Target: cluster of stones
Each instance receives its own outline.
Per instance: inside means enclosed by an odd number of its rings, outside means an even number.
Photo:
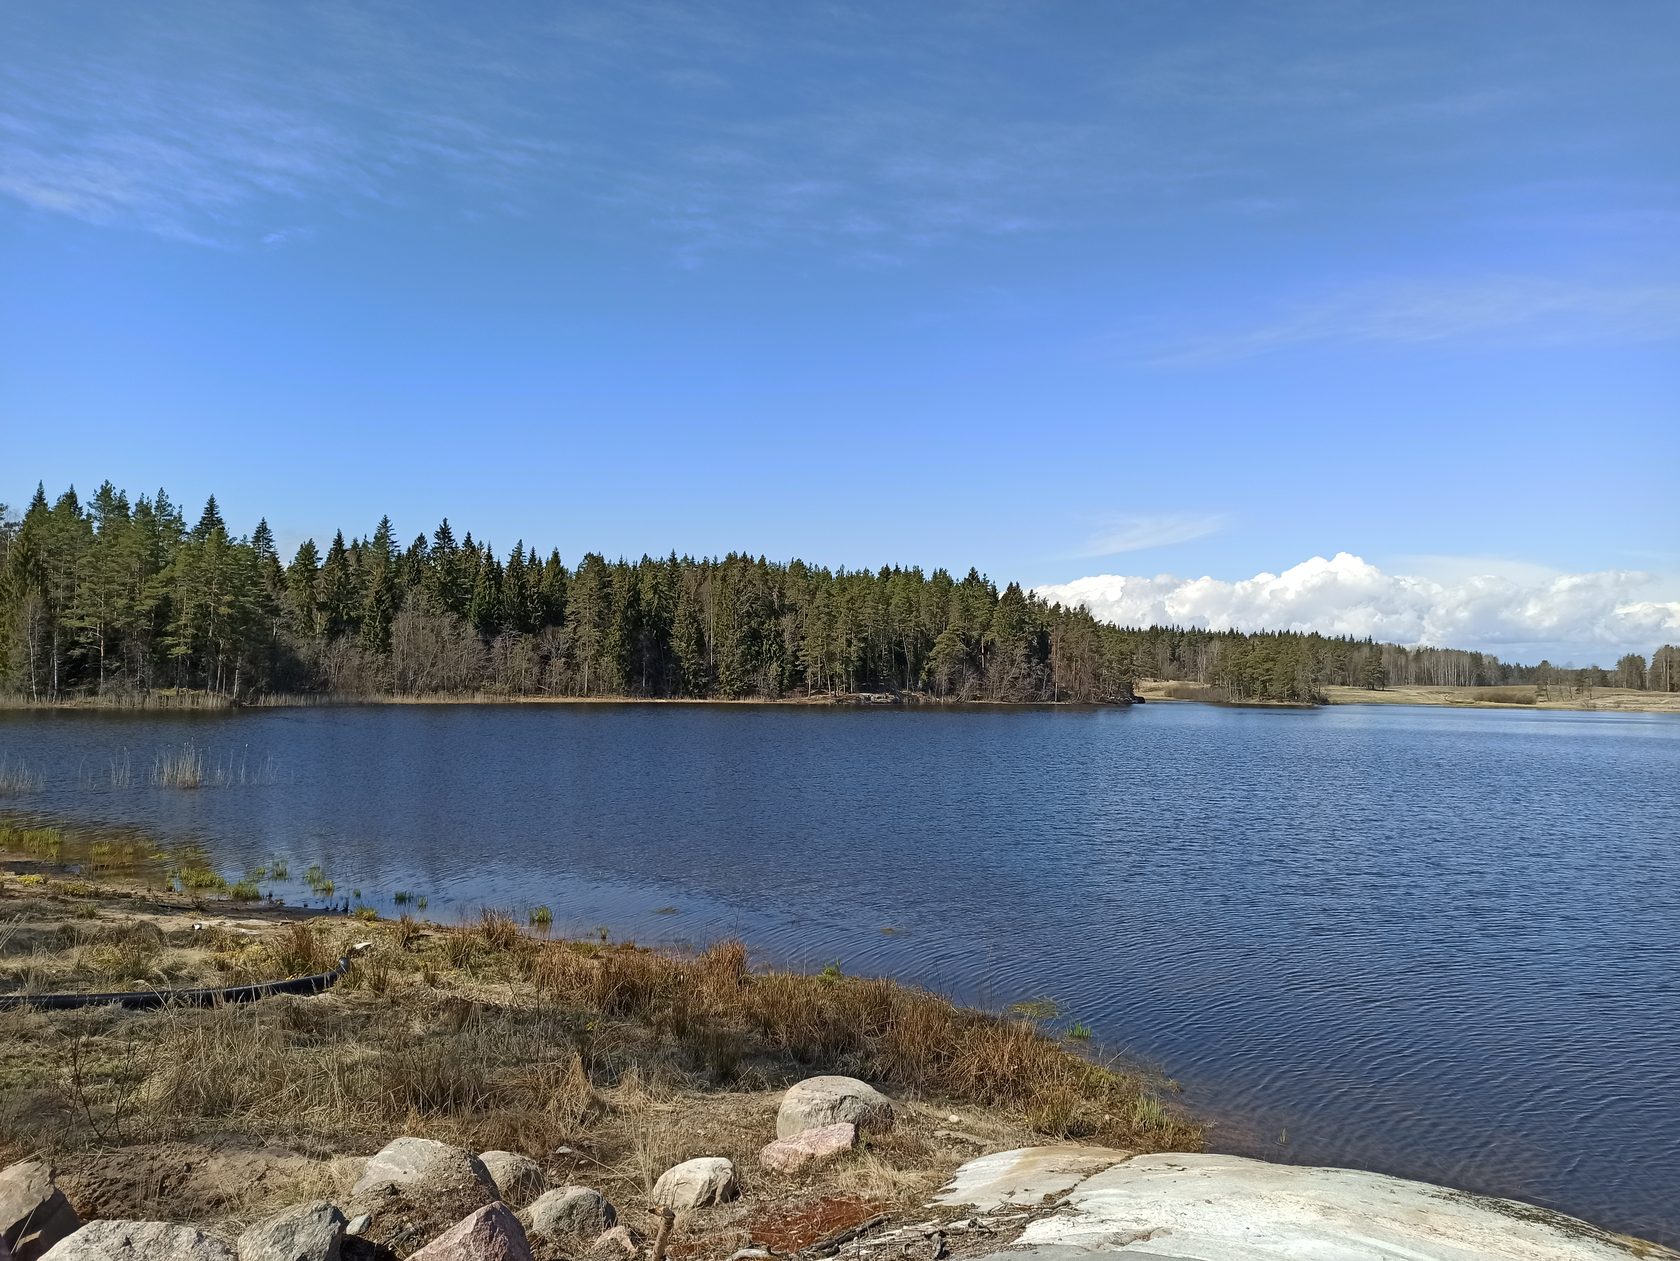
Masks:
[[[551,1188],[540,1164],[524,1155],[504,1151],[472,1152],[422,1137],[400,1137],[368,1159],[343,1208],[325,1200],[291,1206],[248,1228],[233,1247],[196,1227],[168,1222],[103,1219],[83,1224],[42,1163],[29,1161],[0,1171],[0,1261],[322,1261],[341,1261],[347,1237],[357,1237],[415,1261],[532,1261],[532,1237],[622,1260],[638,1251],[638,1241],[606,1198],[594,1188],[573,1185]],[[758,1161],[768,1171],[794,1175],[835,1159],[856,1147],[861,1132],[887,1130],[893,1123],[893,1106],[889,1098],[857,1079],[829,1076],[804,1080],[787,1091],[777,1114],[777,1138],[761,1150]],[[732,1160],[708,1155],[685,1161],[662,1173],[651,1194],[655,1208],[684,1212],[730,1202],[741,1192]],[[434,1235],[437,1221],[456,1223]]]

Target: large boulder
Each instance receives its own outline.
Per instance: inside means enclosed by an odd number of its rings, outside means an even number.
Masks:
[[[656,1182],[652,1195],[653,1204],[679,1211],[685,1211],[727,1202],[737,1197],[738,1189],[734,1167],[730,1159],[719,1157],[701,1157],[686,1161],[665,1171]]]
[[[579,1186],[566,1186],[541,1194],[520,1216],[529,1233],[550,1238],[594,1239],[616,1224],[617,1216],[614,1206],[599,1192],[591,1188]]]
[[[1147,1257],[1188,1261],[1290,1261],[1295,1258],[1343,1258],[1370,1261],[1624,1261],[1677,1255],[1538,1207],[1363,1171],[1283,1165],[1227,1155],[1165,1153],[1130,1157],[1080,1177],[1060,1192],[1057,1212],[1034,1217],[1008,1251],[991,1255],[985,1261],[1063,1261],[1067,1258]],[[982,1181],[958,1170],[957,1183]],[[1065,1172],[1075,1172],[1060,1156],[1053,1162]]]
[[[526,1204],[546,1189],[547,1180],[542,1168],[534,1159],[512,1152],[494,1150],[481,1153],[479,1158],[486,1168],[504,1201],[513,1204]]]
[[[773,1171],[790,1174],[831,1161],[851,1151],[856,1145],[858,1137],[856,1125],[844,1120],[831,1125],[804,1130],[792,1137],[775,1140],[760,1150],[758,1158],[761,1165]]]
[[[238,1261],[237,1254],[230,1246],[194,1227],[163,1222],[106,1219],[91,1222],[57,1244],[45,1254],[47,1261]]]
[[[250,1227],[239,1237],[237,1249],[240,1261],[339,1261],[347,1224],[346,1216],[334,1205],[324,1200],[288,1208]]]
[[[392,1192],[407,1193],[439,1183],[476,1183],[493,1195],[498,1193],[497,1184],[479,1157],[471,1152],[430,1139],[405,1136],[395,1139],[370,1158],[352,1190],[353,1198]]]
[[[494,1203],[482,1208],[411,1255],[409,1261],[532,1261],[532,1253],[524,1231],[513,1211],[504,1204]]]
[[[786,1092],[777,1114],[777,1138],[790,1138],[804,1131],[845,1122],[853,1124],[861,1132],[891,1129],[895,1110],[890,1099],[863,1081],[846,1076],[817,1076],[798,1082]]]
[[[27,1161],[0,1170],[0,1248],[5,1248],[15,1261],[36,1261],[55,1244],[77,1230],[81,1224],[79,1217],[53,1181],[49,1168],[41,1162]]]

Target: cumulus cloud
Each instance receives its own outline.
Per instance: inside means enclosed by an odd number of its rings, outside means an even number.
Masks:
[[[1538,574],[1465,573],[1447,580],[1387,573],[1357,556],[1342,552],[1329,559],[1314,557],[1277,574],[1266,572],[1236,582],[1204,577],[1098,575],[1036,588],[1039,596],[1065,604],[1086,606],[1097,617],[1123,625],[1173,624],[1220,629],[1317,631],[1396,642],[1474,649],[1521,661],[1547,657],[1560,664],[1606,664],[1628,650],[1648,654],[1658,645],[1680,639],[1680,602],[1674,584],[1639,571],[1615,570],[1546,576]]]

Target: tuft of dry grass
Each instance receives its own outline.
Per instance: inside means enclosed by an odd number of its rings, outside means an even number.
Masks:
[[[478,930],[485,946],[493,951],[506,952],[513,950],[521,937],[519,927],[511,915],[491,908],[483,908],[480,913]]]

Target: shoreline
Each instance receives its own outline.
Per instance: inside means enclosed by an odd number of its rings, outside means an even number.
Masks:
[[[1206,685],[1160,680],[1141,680],[1135,685],[1139,700],[1149,703],[1192,703],[1238,708],[1324,708],[1348,705],[1413,706],[1483,710],[1550,711],[1605,713],[1647,713],[1680,715],[1680,694],[1609,688],[1596,689],[1591,697],[1562,697],[1529,701],[1487,698],[1486,693],[1509,693],[1517,688],[1434,685],[1406,685],[1377,690],[1330,685],[1325,688],[1325,700],[1317,704],[1269,702],[1226,702],[1204,693],[1213,691]]]
[[[251,712],[272,709],[322,709],[395,706],[437,706],[616,705],[706,707],[776,707],[851,709],[1124,709],[1136,702],[1122,698],[1100,701],[957,699],[910,693],[837,693],[806,696],[758,697],[685,697],[505,695],[483,693],[411,695],[323,696],[284,694],[238,703],[225,697],[196,692],[185,693],[159,692],[141,698],[87,697],[35,701],[18,697],[0,697],[0,713],[68,712],[203,713]]]
[[[620,1205],[644,1202],[659,1171],[693,1157],[727,1156],[747,1176],[752,1209],[765,1230],[794,1219],[813,1202],[854,1201],[890,1213],[921,1202],[978,1152],[1076,1140],[1140,1152],[1202,1150],[1205,1130],[1176,1103],[1177,1086],[1146,1069],[1088,1050],[1088,1043],[1044,1021],[970,1008],[914,986],[827,969],[814,973],[755,968],[738,940],[685,949],[552,937],[493,910],[459,926],[373,913],[332,914],[158,889],[151,859],[131,873],[85,877],[68,853],[50,860],[11,850],[0,854],[0,992],[46,994],[228,986],[322,973],[341,955],[354,959],[340,981],[313,995],[276,995],[230,1006],[0,1010],[0,1164],[44,1158],[83,1216],[170,1219],[234,1233],[277,1203],[316,1199],[395,1135],[414,1135],[480,1150],[524,1152],[547,1162],[556,1183],[591,1185]],[[781,1094],[798,1081],[833,1074],[865,1080],[892,1099],[898,1123],[823,1167],[785,1174],[760,1158]],[[173,1187],[164,1213],[154,1198],[159,1175]]]
[[[174,965],[247,982],[316,969],[357,942],[370,943],[337,986],[314,996],[276,996],[241,1005],[122,1013],[114,1008],[0,1013],[0,1068],[14,1093],[0,1104],[0,1163],[42,1157],[87,1217],[164,1217],[230,1236],[289,1199],[344,1198],[366,1155],[397,1133],[536,1155],[558,1181],[598,1187],[620,1206],[645,1197],[661,1167],[721,1151],[748,1175],[745,1210],[695,1212],[682,1221],[695,1246],[726,1256],[744,1222],[761,1236],[798,1228],[817,1205],[845,1204],[847,1213],[891,1231],[926,1217],[939,1187],[1011,1156],[1147,1161],[1152,1150],[1177,1167],[1233,1170],[1268,1187],[1277,1177],[1335,1179],[1375,1204],[1394,1187],[1413,1187],[1422,1204],[1451,1203],[1582,1239],[1582,1257],[1680,1257],[1654,1242],[1618,1234],[1549,1208],[1371,1173],[1220,1155],[1203,1123],[1160,1101],[1172,1083],[1101,1056],[1040,1020],[968,1009],[913,986],[837,973],[782,973],[751,968],[739,942],[680,949],[546,937],[494,912],[458,926],[364,912],[346,915],[161,891],[138,874],[83,880],[73,864],[0,851],[0,966],[16,959],[5,938],[30,934],[37,969],[51,940],[65,969]],[[833,1163],[783,1176],[752,1153],[776,1129],[770,1115],[792,1080],[853,1072],[888,1092],[899,1122]],[[872,1002],[889,1002],[902,1028],[933,1018],[947,1033],[884,1056],[867,1042],[841,1050]],[[322,1106],[320,1083],[338,1095],[368,1064],[395,1100],[375,1107],[352,1091]],[[196,1167],[161,1212],[152,1188],[162,1172]],[[506,1085],[560,1096],[543,1106],[509,1100]],[[951,1075],[948,1057],[974,1055],[971,1039],[989,1048],[965,1072]],[[553,1057],[556,1034],[571,1067],[528,1066],[531,1055]],[[68,1077],[61,1065],[65,1037],[82,1049]],[[786,1037],[808,1038],[806,1053],[787,1059]],[[455,1080],[487,1071],[494,1080],[481,1090]],[[1343,1194],[1325,1189],[1322,1206],[1333,1218]]]
[[[1062,710],[1127,709],[1135,704],[1188,703],[1234,708],[1306,710],[1346,705],[1421,706],[1458,709],[1671,714],[1680,715],[1680,694],[1612,688],[1597,688],[1592,695],[1516,700],[1488,695],[1525,690],[1521,688],[1444,685],[1403,685],[1377,690],[1329,685],[1321,702],[1262,700],[1229,701],[1218,698],[1211,686],[1184,681],[1144,679],[1135,683],[1135,698],[1094,701],[955,699],[908,693],[849,693],[772,697],[509,696],[485,693],[432,695],[322,696],[285,694],[237,704],[228,698],[197,692],[157,692],[141,698],[79,697],[47,702],[0,696],[0,714],[80,712],[112,714],[181,713],[221,714],[270,710],[451,706],[513,707],[546,706],[772,707],[848,710]]]

